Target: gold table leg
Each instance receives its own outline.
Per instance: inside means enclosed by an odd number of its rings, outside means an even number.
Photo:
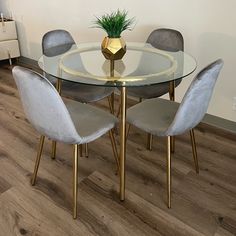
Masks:
[[[120,200],[123,201],[125,200],[125,169],[126,151],[126,97],[127,99],[126,87],[122,87],[121,92],[121,108],[120,127]]]
[[[175,101],[175,81],[171,81],[169,87],[169,96],[171,101]],[[171,139],[170,143],[171,141],[171,152],[174,153],[175,149],[175,140],[174,136],[171,136],[170,141]]]
[[[114,60],[110,60],[110,77],[114,77],[114,73],[115,61]],[[110,97],[111,97],[111,110],[113,111],[112,114],[114,114],[115,110],[114,106],[115,96],[114,92],[113,92]]]

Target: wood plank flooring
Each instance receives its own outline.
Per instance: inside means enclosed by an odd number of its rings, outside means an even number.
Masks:
[[[199,157],[200,175],[195,174],[189,135],[185,134],[176,138],[176,151],[172,159],[172,209],[166,209],[166,187],[165,138],[154,138],[153,151],[146,150],[146,134],[132,127],[130,131],[127,144],[126,179],[126,201],[120,202],[118,197],[119,179],[115,174],[115,164],[108,134],[89,145],[89,158],[79,157],[79,175],[78,220],[72,220],[72,146],[59,143],[55,161],[50,158],[51,145],[49,140],[46,141],[40,166],[36,185],[32,188],[30,181],[34,165],[39,136],[29,123],[25,117],[11,73],[10,67],[4,63],[0,63],[0,236],[27,235],[43,236],[92,235],[132,235],[136,236],[143,235],[187,236],[196,235],[227,236],[236,235],[236,135],[221,131],[203,124],[199,125],[195,132]],[[94,104],[103,109],[107,109],[107,100]],[[130,106],[135,102],[129,101]]]

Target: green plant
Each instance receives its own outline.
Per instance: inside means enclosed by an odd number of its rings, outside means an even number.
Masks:
[[[108,37],[113,38],[119,38],[124,30],[132,30],[132,26],[135,20],[135,18],[127,19],[128,12],[124,10],[122,11],[119,10],[112,12],[109,14],[105,14],[100,17],[96,17],[95,25],[94,27],[103,29],[107,33]]]

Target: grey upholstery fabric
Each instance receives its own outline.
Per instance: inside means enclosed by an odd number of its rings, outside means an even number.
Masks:
[[[136,105],[127,110],[127,121],[137,127],[154,135],[159,136],[172,136],[181,134],[188,130],[194,128],[202,119],[207,111],[208,106],[212,95],[213,89],[221,69],[223,65],[223,61],[219,59],[208,66],[201,71],[194,79],[188,89],[180,105],[174,102],[158,98],[150,99]]]
[[[42,39],[42,46],[43,54],[49,57],[57,56],[66,52],[70,49],[75,42],[70,33],[64,30],[52,30],[54,31],[50,31],[45,34],[44,35]]]
[[[62,96],[63,96],[85,103],[93,102],[98,101],[110,95],[114,92],[114,88],[106,87],[90,86],[88,85],[78,84],[66,81],[62,81]],[[57,56],[66,52],[76,43],[70,34],[70,33],[65,30],[55,30],[47,32],[43,37],[42,42],[42,48],[43,54],[49,57]],[[46,75],[50,82],[54,84],[56,83],[57,79],[50,75]],[[85,71],[85,69],[82,70]]]
[[[184,40],[182,35],[179,31],[172,29],[165,28],[162,28],[152,31],[148,38],[146,42],[151,44],[152,46],[161,50],[165,50],[174,52],[179,51],[184,51]]]
[[[44,135],[54,140],[72,144],[75,143],[80,144],[87,143],[94,140],[104,134],[109,130],[113,128],[118,121],[117,118],[112,115],[94,107],[74,101],[66,100],[65,104],[52,84],[44,77],[37,73],[22,67],[17,66],[13,68],[13,76],[16,82],[20,95],[25,113],[27,118],[38,132],[42,135]]]
[[[184,40],[182,34],[178,31],[173,29],[163,28],[162,28],[152,31],[148,38],[146,42],[151,44],[154,47],[159,49],[173,52],[182,51],[184,50]],[[150,86],[128,88],[128,95],[141,98],[148,99],[152,98],[159,97],[169,92],[169,82],[164,83]],[[176,87],[181,83],[181,79],[179,79],[175,81],[175,87]],[[144,59],[142,61],[142,58],[140,64],[144,63],[148,63],[148,61]]]
[[[110,87],[95,86],[83,85],[84,84],[71,83],[64,81],[63,80],[62,87],[62,95],[65,97],[84,103],[89,103],[98,101],[106,97],[110,96],[114,89]]]
[[[109,113],[95,107],[87,104],[83,104],[73,100],[68,99],[64,99],[64,102],[70,114],[77,131],[80,135],[82,138],[82,143],[88,143],[98,138],[107,132],[114,127],[114,125],[119,121],[116,117]]]

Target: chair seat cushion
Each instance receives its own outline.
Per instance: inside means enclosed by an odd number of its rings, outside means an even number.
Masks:
[[[149,99],[136,105],[132,107],[127,110],[127,121],[131,124],[145,131],[154,135],[161,136],[166,136],[167,129],[168,129],[174,118],[176,113],[179,106],[179,104],[175,102],[164,99],[158,98],[152,98],[154,99]]]
[[[76,100],[77,101],[84,103],[89,103],[98,101],[112,94],[115,90],[115,88],[111,87],[107,87],[88,85],[80,84],[66,81],[62,81],[62,90],[61,95],[64,97]],[[51,75],[47,75],[47,77],[52,84],[56,86],[57,79]]]
[[[68,82],[63,82],[62,85],[62,96],[73,99],[80,102],[85,103],[89,103],[98,101],[110,95],[114,92],[115,89],[111,87],[93,86],[89,85],[85,85],[76,83]]]
[[[164,83],[153,85],[137,87],[131,87],[127,89],[127,92],[129,96],[131,96],[145,99],[149,99],[159,97],[169,92],[170,84],[169,82],[164,82]],[[176,87],[180,84],[181,80],[182,79],[179,79],[175,81],[175,87]]]
[[[74,123],[75,126],[78,133],[82,139],[82,143],[88,143],[98,138],[107,132],[114,127],[118,120],[116,117],[111,114],[93,106],[86,104],[81,103],[73,100],[67,99],[63,99],[64,102]]]

